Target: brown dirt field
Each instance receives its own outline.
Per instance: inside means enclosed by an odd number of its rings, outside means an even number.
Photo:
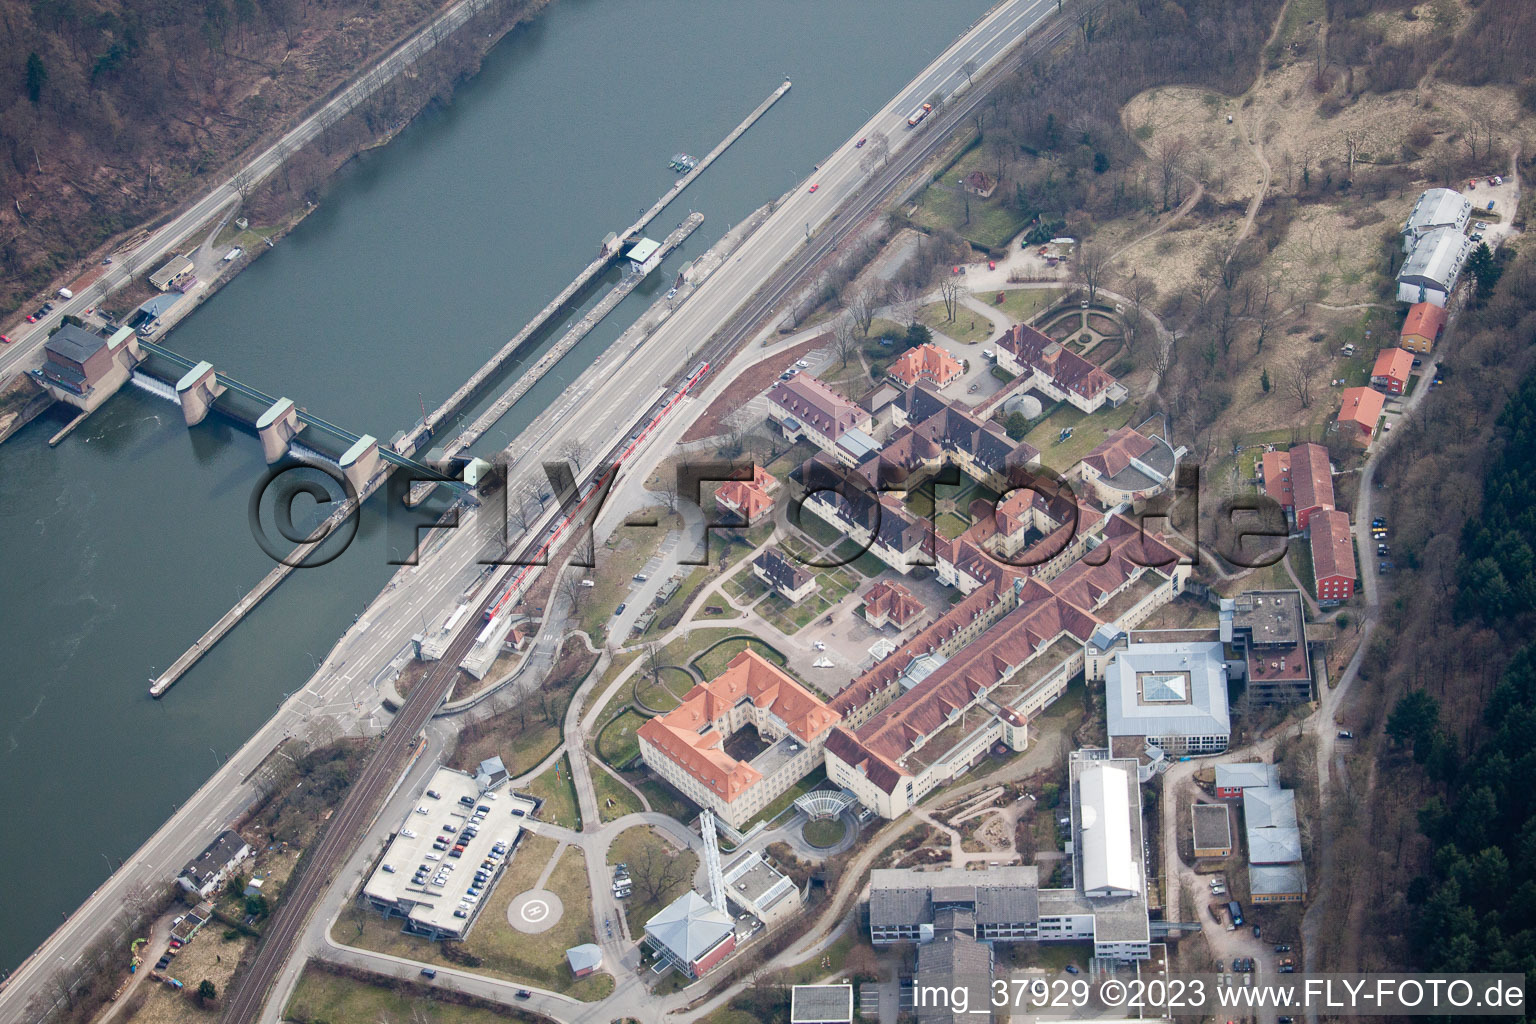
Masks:
[[[185,989],[177,991],[151,980],[145,982],[150,988],[150,995],[144,1006],[131,1018],[132,1024],[189,1024],[205,1022],[212,1024],[219,1019],[220,1006],[211,1002],[206,1009],[199,1007],[193,994],[204,978],[214,982],[220,998],[224,996],[229,982],[241,957],[255,941],[247,937],[227,942],[223,940],[224,926],[213,920],[201,930],[191,943],[182,948],[165,973],[183,982]]]
[[[728,386],[692,424],[678,443],[687,443],[713,437],[724,431],[726,418],[734,411],[760,393],[767,390],[784,370],[819,347],[833,343],[832,335],[827,333],[815,337],[786,351],[759,361],[748,367]]]

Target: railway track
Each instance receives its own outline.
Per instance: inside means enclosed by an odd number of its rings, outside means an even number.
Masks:
[[[300,876],[284,897],[271,921],[249,971],[237,981],[223,1017],[224,1024],[254,1024],[269,992],[303,931],[316,902],[377,812],[377,806],[398,774],[398,761],[445,697],[455,670],[474,642],[494,595],[485,598],[457,635],[432,674],[413,689],[344,798],[340,809],[302,866]],[[976,82],[956,105],[942,109],[926,130],[856,194],[817,235],[813,242],[780,267],[695,357],[715,364],[746,341],[752,331],[808,273],[949,141],[952,133],[986,101],[992,90],[1025,61],[1059,44],[1075,28],[1073,20],[1066,19],[1035,35]],[[1105,4],[1101,0],[1085,7],[1094,11]]]
[[[300,876],[280,904],[263,937],[251,967],[237,982],[222,1019],[229,1024],[249,1024],[257,1019],[270,989],[303,931],[316,901],[333,879],[336,870],[362,836],[399,772],[399,761],[444,698],[456,668],[473,643],[481,624],[479,614],[469,618],[429,677],[413,689],[344,798],[340,808],[302,866]]]

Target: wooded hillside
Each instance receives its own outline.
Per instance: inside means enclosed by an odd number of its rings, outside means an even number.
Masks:
[[[170,209],[251,144],[296,121],[307,108],[446,4],[439,0],[201,0],[193,4],[165,0],[0,0],[0,98],[0,315],[8,314],[29,295],[114,235]]]

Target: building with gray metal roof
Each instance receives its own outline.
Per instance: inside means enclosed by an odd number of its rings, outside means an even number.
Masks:
[[[1109,737],[1112,743],[1118,737],[1142,738],[1172,754],[1218,753],[1227,749],[1231,730],[1227,688],[1227,671],[1223,646],[1217,642],[1133,644],[1116,655],[1104,674]]]
[[[1444,308],[1471,251],[1472,241],[1460,229],[1446,227],[1433,230],[1418,238],[1398,274],[1398,301],[1413,303],[1428,302]]]
[[[853,1016],[853,989],[851,984],[824,984],[820,985],[796,985],[792,986],[790,1024],[851,1024]]]
[[[1469,221],[1472,209],[1471,200],[1456,190],[1445,188],[1432,188],[1422,193],[1409,215],[1402,230],[1404,253],[1412,252],[1418,240],[1434,230],[1447,228],[1460,232],[1464,231]]]

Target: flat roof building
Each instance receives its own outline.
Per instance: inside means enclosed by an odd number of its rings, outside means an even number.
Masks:
[[[1194,803],[1191,808],[1193,845],[1194,855],[1198,858],[1206,857],[1223,858],[1231,855],[1232,849],[1230,810],[1229,805],[1218,803]]]
[[[825,984],[821,985],[796,985],[792,987],[790,1024],[851,1024],[853,1017],[853,986],[849,984]]]
[[[1231,732],[1224,650],[1219,642],[1138,643],[1117,654],[1106,670],[1105,685],[1108,731],[1113,747],[1115,738],[1136,738],[1138,750],[1142,739],[1173,755],[1220,753],[1227,748]]]
[[[440,766],[432,775],[420,799],[426,814],[414,810],[394,833],[362,892],[373,908],[386,916],[403,918],[402,931],[435,940],[458,939],[467,934],[514,854],[522,832],[508,806],[496,807],[496,794],[482,791],[473,775]],[[472,826],[475,834],[465,839],[465,828]]]
[[[1263,789],[1278,786],[1278,772],[1274,765],[1263,762],[1250,762],[1219,764],[1215,766],[1215,793],[1221,799],[1240,798],[1247,788]]]
[[[1464,231],[1470,219],[1472,208],[1471,200],[1457,191],[1449,188],[1431,188],[1422,193],[1411,210],[1402,230],[1404,253],[1411,253],[1421,238],[1434,231],[1444,229],[1460,233]]]
[[[1312,698],[1312,662],[1306,636],[1301,593],[1297,590],[1251,591],[1232,599],[1230,610],[1222,603],[1222,639],[1231,645],[1240,668],[1245,674],[1248,700],[1263,704],[1306,702]]]
[[[927,871],[912,869],[873,869],[870,878],[869,917],[872,943],[879,946],[900,942],[925,942],[933,940],[941,913],[961,910],[968,915],[957,922],[977,939],[1014,941],[1038,937],[1038,869],[1032,865],[1014,865],[973,872],[958,867]]]

